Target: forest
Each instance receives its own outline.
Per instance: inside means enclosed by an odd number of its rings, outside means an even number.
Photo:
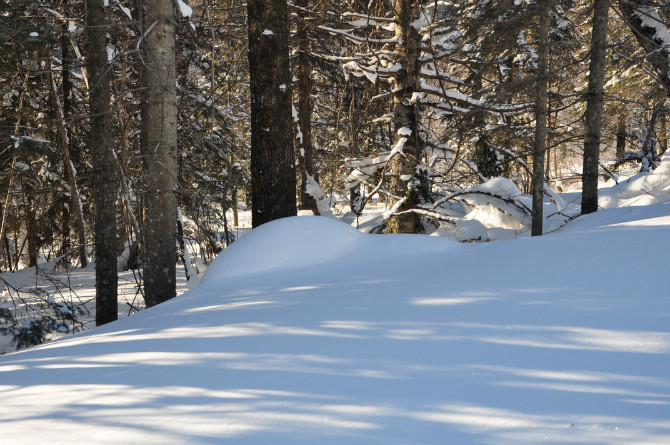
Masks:
[[[64,444],[101,445],[520,445],[656,445],[669,443],[670,369],[670,2],[661,0],[0,0],[0,441],[4,445]]]
[[[621,175],[654,170],[668,145],[670,82],[670,3],[658,0],[531,1],[521,0],[293,0],[170,0],[0,0],[0,164],[0,269],[8,273],[47,264],[53,273],[96,266],[95,320],[99,326],[118,317],[118,273],[131,269],[142,297],[136,307],[151,307],[176,296],[177,264],[188,279],[249,229],[241,216],[250,212],[252,227],[298,213],[337,217],[374,233],[417,233],[456,236],[463,242],[492,241],[496,236],[481,236],[481,227],[542,235],[559,229],[580,215],[598,211],[598,183],[617,184]],[[16,315],[22,293],[3,279],[2,329],[20,347],[41,342],[52,333],[73,331],[76,307],[35,292],[44,301],[35,309],[47,314],[27,325]],[[473,221],[473,209],[493,207],[499,213],[485,221]],[[561,192],[580,191],[576,209],[570,212]]]

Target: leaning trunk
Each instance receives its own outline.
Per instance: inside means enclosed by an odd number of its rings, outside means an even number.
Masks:
[[[621,3],[621,12],[623,17],[633,32],[640,45],[644,50],[658,77],[666,92],[666,94],[670,99],[670,46],[668,46],[668,42],[663,39],[663,35],[667,33],[667,26],[656,10],[656,7],[641,0],[628,0]]]
[[[54,77],[51,71],[51,63],[49,55],[45,59],[47,71],[47,79],[50,87],[50,91],[55,110],[57,126],[61,147],[63,151],[66,174],[69,184],[73,209],[77,218],[78,250],[81,268],[87,267],[86,244],[86,225],[83,213],[82,203],[77,183],[77,173],[72,160],[70,152],[70,143],[62,103],[59,97]]]

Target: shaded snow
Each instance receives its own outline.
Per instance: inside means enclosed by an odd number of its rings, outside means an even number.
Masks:
[[[89,332],[0,358],[0,419],[4,444],[132,444],[429,444],[669,444],[670,368],[670,203],[662,170],[602,192],[628,206],[608,209],[575,220],[552,235],[483,244],[462,244],[439,238],[414,235],[367,235],[331,218],[299,217],[280,220],[257,228],[224,251],[211,265],[198,288],[159,306]],[[655,197],[654,202],[635,206],[633,193],[642,187]]]

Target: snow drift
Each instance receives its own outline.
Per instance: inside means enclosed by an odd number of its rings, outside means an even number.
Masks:
[[[0,428],[3,444],[358,444],[651,444],[670,443],[668,408],[670,404],[670,275],[670,202],[605,210],[576,220],[553,235],[483,244],[460,244],[435,237],[363,235],[345,224],[321,217],[299,217],[274,222],[255,230],[228,249],[210,266],[200,287],[169,302],[96,330],[0,358]]]

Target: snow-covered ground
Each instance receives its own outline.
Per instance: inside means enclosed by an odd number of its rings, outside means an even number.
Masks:
[[[604,210],[574,220],[553,234],[490,243],[464,244],[437,237],[368,235],[332,218],[300,217],[279,220],[256,229],[225,250],[211,265],[197,288],[171,301],[106,326],[37,347],[0,357],[0,442],[4,444],[390,444],[669,444],[670,432],[670,165],[669,161],[653,173],[601,192]]]

